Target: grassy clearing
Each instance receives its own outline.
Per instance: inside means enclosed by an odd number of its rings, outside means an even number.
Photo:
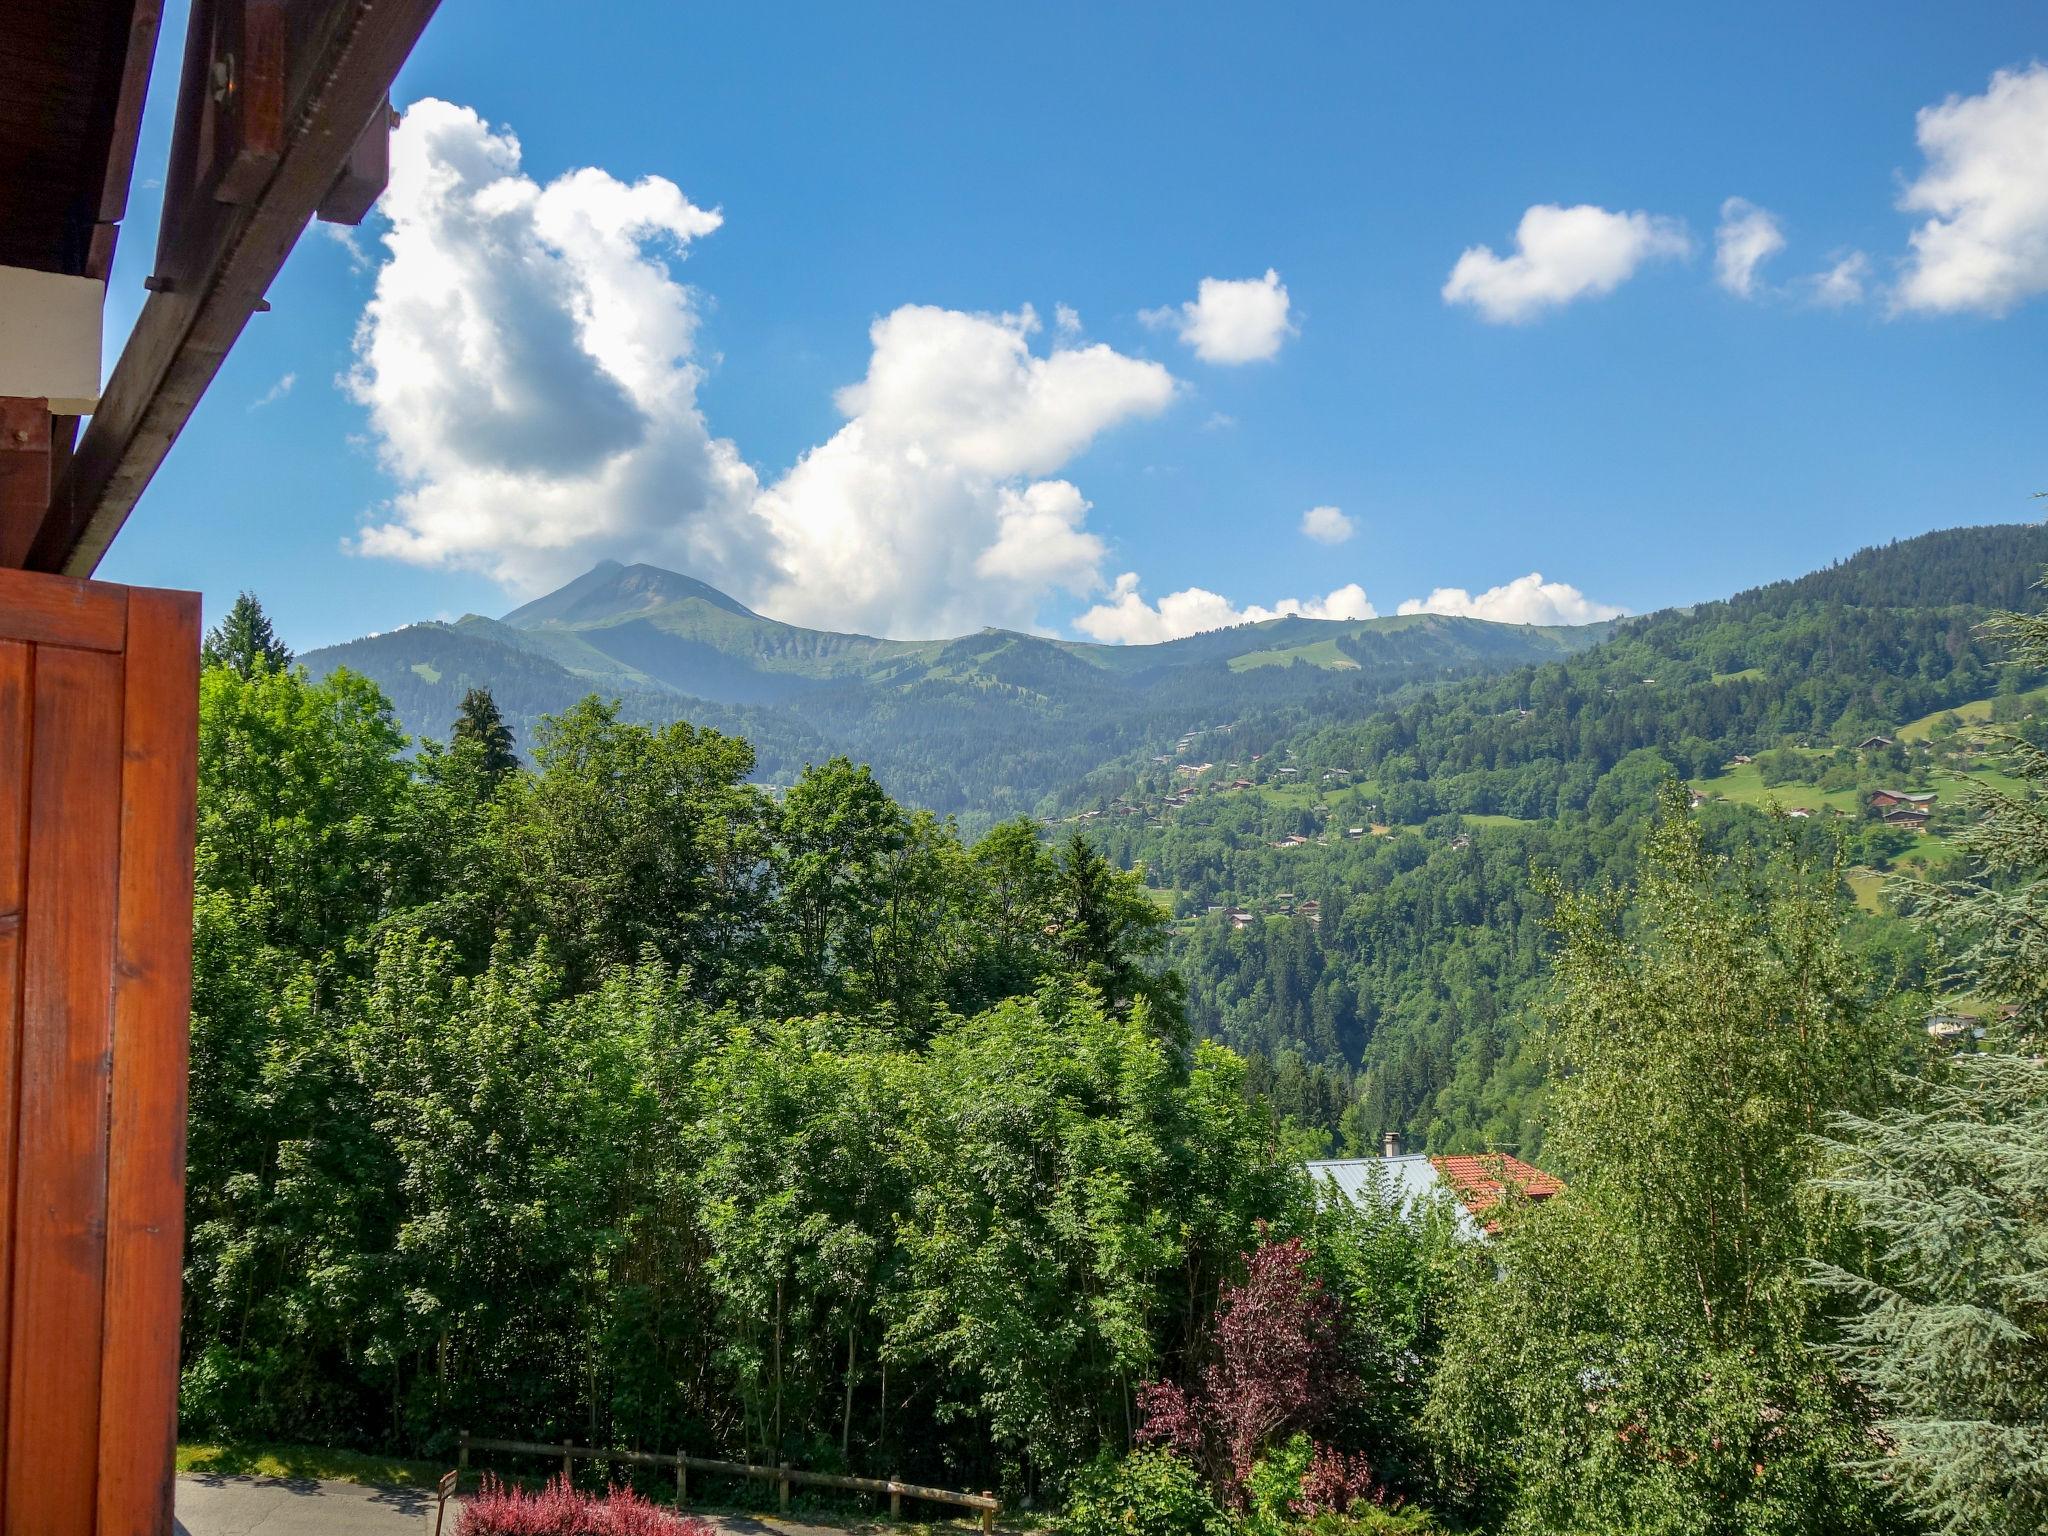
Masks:
[[[1720,684],[1748,680],[1761,680],[1765,674],[1761,667],[1750,667],[1739,671],[1715,674],[1711,678],[1711,683]]]
[[[1467,826],[1482,827],[1512,827],[1538,824],[1535,819],[1517,817],[1505,814],[1485,813],[1463,813],[1460,818]]]
[[[1907,742],[1925,740],[1932,736],[1934,726],[1951,712],[1959,717],[1966,727],[1989,725],[1994,701],[1987,698],[1962,704],[1951,710],[1936,711],[1901,726],[1894,734],[1896,739]],[[2048,702],[2048,690],[2036,690],[2019,696],[2027,713],[2038,713]]]
[[[1716,777],[1694,780],[1690,787],[1707,795],[1740,805],[1763,807],[1773,803],[1786,810],[1802,806],[1814,809],[1828,807],[1854,815],[1860,807],[1857,791],[1853,788],[1827,792],[1808,785],[1792,783],[1767,788],[1763,783],[1760,770],[1755,764],[1739,765]]]
[[[2009,795],[2025,798],[2031,782],[1997,770],[1986,767],[1975,767],[1965,773],[1949,775],[1947,782],[1959,788],[1962,782],[1977,783]]]
[[[1886,909],[1882,896],[1884,876],[1876,871],[1868,869],[1855,869],[1847,874],[1846,881],[1857,906],[1867,912],[1881,915]]]
[[[432,1487],[453,1462],[452,1458],[446,1465],[343,1450],[297,1445],[226,1445],[204,1442],[180,1442],[176,1454],[176,1470],[181,1473],[340,1481],[392,1487]]]
[[[1297,647],[1247,652],[1231,658],[1227,664],[1231,671],[1240,672],[1270,666],[1286,666],[1298,661],[1327,670],[1359,670],[1359,663],[1341,651],[1334,640],[1323,640]]]

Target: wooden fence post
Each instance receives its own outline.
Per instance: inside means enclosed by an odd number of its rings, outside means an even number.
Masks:
[[[891,1485],[889,1493],[890,1513],[892,1520],[900,1520],[902,1515],[902,1496],[900,1486],[900,1473],[892,1474],[890,1481]]]
[[[677,1466],[677,1480],[676,1507],[681,1508],[687,1501],[687,1485],[688,1467],[683,1452],[679,1449],[676,1456]]]
[[[459,1470],[467,1471],[469,1465],[470,1445],[470,1432],[465,1429],[460,1432],[458,1466]]]
[[[981,1528],[984,1533],[993,1533],[994,1527],[995,1509],[986,1507],[981,1513]],[[988,1490],[983,1490],[981,1495],[985,1498],[992,1497]]]
[[[563,1478],[566,1486],[573,1488],[573,1470],[572,1461],[574,1446],[574,1441],[567,1441],[563,1447]]]
[[[785,1461],[779,1463],[779,1505],[781,1513],[785,1514],[789,1512],[791,1500],[791,1484],[789,1476],[789,1464]]]

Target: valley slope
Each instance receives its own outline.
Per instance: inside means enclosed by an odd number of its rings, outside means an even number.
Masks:
[[[2007,731],[2048,747],[2048,677],[2013,665],[1979,627],[1998,610],[2041,608],[2048,529],[2031,525],[1946,531],[1866,551],[1823,571],[1718,601],[1623,622],[1608,641],[1571,657],[1418,691],[1361,720],[1329,719],[1311,705],[1280,700],[1191,740],[1181,762],[1109,764],[1066,796],[1066,816],[1125,865],[1138,865],[1179,915],[1173,956],[1187,982],[1194,1027],[1253,1056],[1284,1108],[1363,1149],[1392,1129],[1436,1150],[1540,1149],[1541,1021],[1550,939],[1532,867],[1555,871],[1576,888],[1629,877],[1661,784],[1689,781],[1711,843],[1748,864],[1767,843],[1788,839],[1824,859],[1839,845],[1847,868],[1842,898],[1856,941],[1882,984],[1917,990],[1935,981],[1920,933],[1896,919],[1882,888],[1887,873],[1939,870],[1953,858],[1971,784],[2010,786]],[[1935,795],[1926,827],[1887,822],[1870,800],[1880,788]]]

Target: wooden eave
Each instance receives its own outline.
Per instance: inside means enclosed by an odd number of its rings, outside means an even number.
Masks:
[[[392,83],[439,0],[193,0],[156,266],[147,300],[76,449],[53,453],[53,492],[26,545],[26,569],[90,576],[171,446],[306,226],[318,214],[354,223],[381,187]],[[105,209],[123,210],[161,0],[54,0],[9,8],[32,19],[81,13],[75,35],[52,25],[39,63],[23,48],[17,61],[28,104],[18,111],[22,127],[39,114],[52,141],[87,123],[85,165],[54,169],[35,185],[34,207],[0,206],[0,229],[19,230],[24,252],[59,248],[78,276],[112,253],[111,237],[93,238]],[[97,200],[80,201],[80,189],[97,186]]]

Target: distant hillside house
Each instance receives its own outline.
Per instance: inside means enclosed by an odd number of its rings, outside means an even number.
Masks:
[[[1883,811],[1881,820],[1887,825],[1904,827],[1921,832],[1926,831],[1931,815],[1925,808],[1913,806],[1894,806]]]
[[[1965,1036],[1982,1039],[1985,1032],[1978,1016],[1965,1013],[1935,1013],[1929,1017],[1926,1027],[1927,1034],[1937,1041],[1944,1042],[1955,1040]]]
[[[1368,1200],[1395,1201],[1405,1213],[1442,1193],[1455,1202],[1459,1232],[1464,1236],[1482,1240],[1499,1230],[1498,1207],[1509,1198],[1545,1201],[1563,1190],[1563,1181],[1511,1155],[1498,1154],[1436,1156],[1396,1153],[1376,1158],[1311,1161],[1304,1166],[1319,1187],[1326,1183],[1354,1205],[1363,1207]],[[1389,1136],[1390,1149],[1398,1146],[1398,1137]]]
[[[1885,789],[1881,789],[1872,793],[1869,803],[1874,809],[1883,810],[1895,807],[1912,807],[1931,808],[1937,797],[1935,792],[1907,792]]]
[[[1894,745],[1893,739],[1883,735],[1873,735],[1858,743],[1857,748],[1862,751],[1873,751],[1887,749]]]

